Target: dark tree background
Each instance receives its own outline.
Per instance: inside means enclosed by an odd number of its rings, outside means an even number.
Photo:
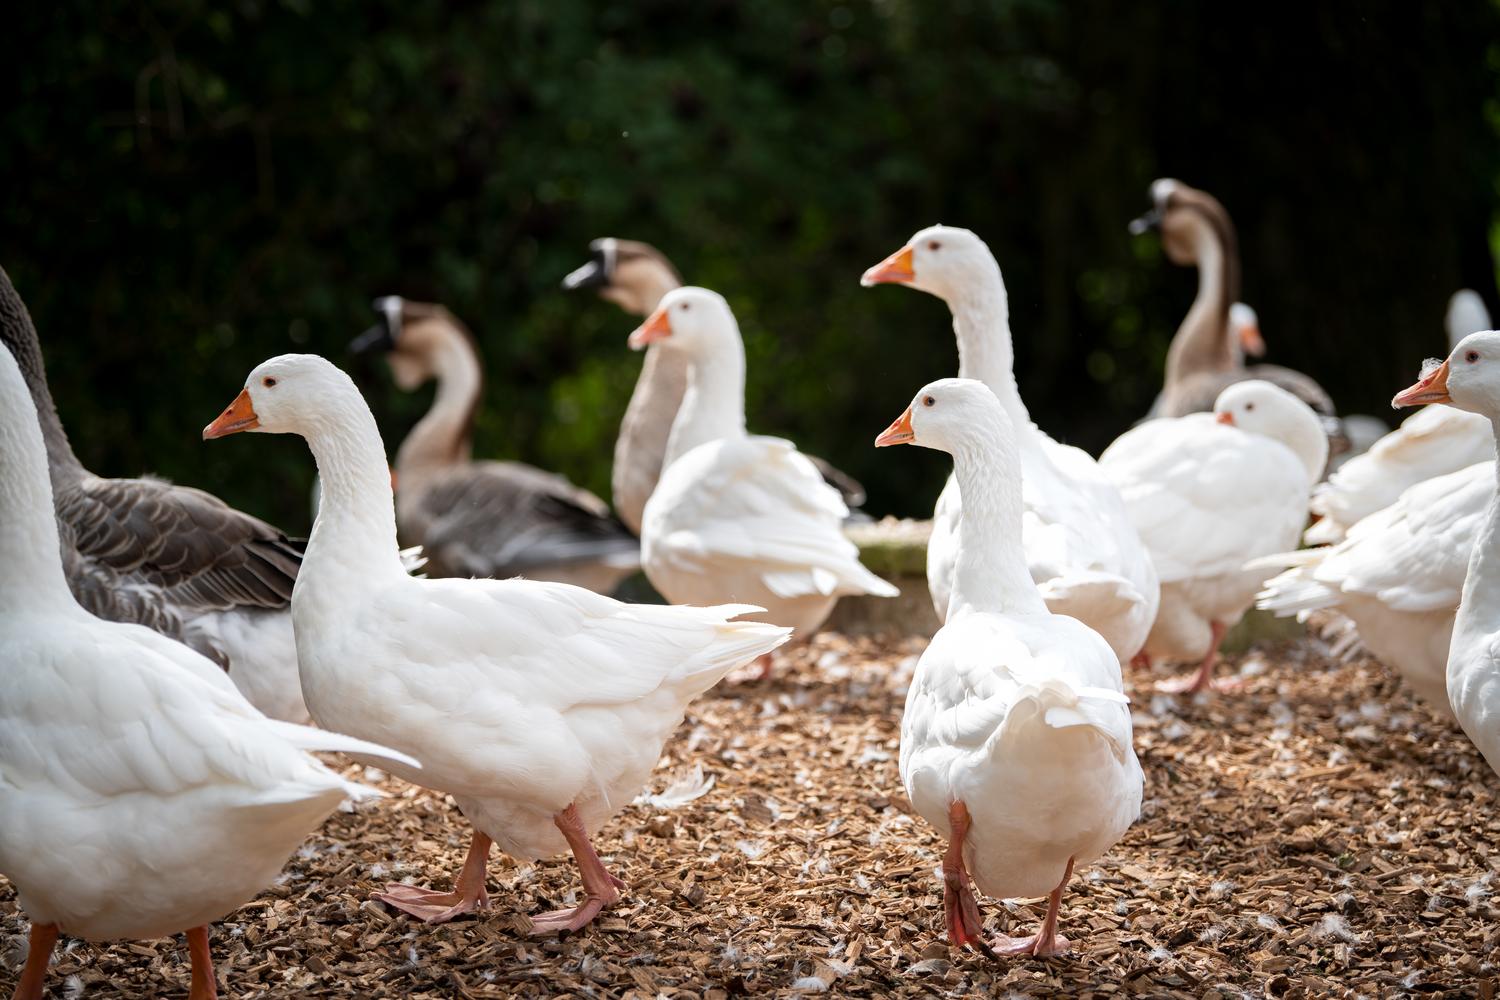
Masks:
[[[1493,300],[1500,14],[1493,3],[1137,4],[1043,0],[742,0],[685,2],[290,0],[105,2],[19,5],[10,11],[0,141],[0,256],[36,317],[63,417],[85,462],[104,474],[158,473],[212,490],[295,531],[307,528],[311,463],[299,441],[197,439],[259,360],[289,350],[320,351],[344,363],[343,344],[370,322],[369,298],[390,292],[445,302],[472,325],[484,346],[490,386],[477,437],[479,454],[525,458],[606,492],[612,438],[639,364],[623,343],[632,323],[610,306],[557,291],[593,236],[612,234],[654,241],[694,280],[728,295],[747,335],[751,429],[790,436],[866,480],[873,512],[925,513],[946,470],[940,455],[875,453],[869,442],[925,380],[954,371],[946,308],[926,295],[857,287],[860,272],[932,221],[969,226],[990,241],[1010,286],[1021,390],[1043,427],[1096,451],[1143,412],[1158,387],[1165,346],[1194,291],[1194,275],[1163,262],[1153,239],[1125,235],[1153,176],[1172,175],[1218,194],[1237,220],[1245,259],[1245,298],[1258,308],[1273,360],[1315,373],[1345,410],[1380,413],[1426,355],[1443,351],[1441,316],[1449,292],[1469,284]],[[398,395],[375,367],[361,373],[392,448],[427,401]]]

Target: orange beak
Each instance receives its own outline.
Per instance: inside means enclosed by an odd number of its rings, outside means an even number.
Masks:
[[[672,332],[668,311],[664,308],[658,308],[644,323],[629,335],[628,344],[633,350],[641,350],[650,344],[666,339]]]
[[[203,430],[202,436],[204,440],[216,439],[235,433],[259,428],[258,418],[255,412],[247,389],[243,389],[225,411]]]
[[[911,422],[912,416],[911,406],[908,406],[900,416],[883,432],[876,438],[874,443],[876,447],[883,447],[914,442],[914,433]]]
[[[910,283],[915,279],[912,248],[908,244],[880,263],[865,271],[861,279],[861,285],[867,287],[882,283]]]
[[[1255,357],[1263,357],[1266,351],[1266,344],[1261,333],[1256,325],[1246,324],[1239,329],[1239,336],[1242,349],[1246,354]]]
[[[1234,416],[1231,411],[1227,411],[1216,414],[1215,418],[1216,422],[1222,424],[1230,426],[1235,426]]]
[[[1392,400],[1392,406],[1396,408],[1435,403],[1451,402],[1451,397],[1448,392],[1447,381],[1449,374],[1449,362],[1445,361],[1430,374],[1410,387],[1396,394]]]

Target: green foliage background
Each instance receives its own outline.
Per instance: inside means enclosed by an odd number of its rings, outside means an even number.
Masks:
[[[1041,425],[1095,451],[1142,413],[1159,385],[1161,360],[1196,280],[1161,260],[1153,239],[1125,235],[1153,176],[1173,175],[1219,194],[1237,221],[1245,257],[1245,298],[1258,308],[1273,360],[1315,373],[1346,410],[1376,412],[1442,344],[1445,297],[1465,283],[1495,297],[1490,235],[1497,203],[1497,9],[1493,3],[1137,4],[1043,0],[791,0],[595,3],[582,0],[125,2],[28,4],[11,11],[0,141],[0,257],[37,319],[62,415],[85,462],[106,475],[152,471],[210,489],[295,531],[306,530],[311,463],[299,441],[243,438],[204,446],[197,435],[265,356],[300,349],[347,361],[342,345],[370,322],[369,298],[390,292],[448,303],[484,344],[490,385],[477,436],[479,454],[529,459],[607,494],[611,441],[639,364],[623,343],[632,323],[611,306],[556,290],[594,235],[630,236],[660,245],[690,278],[729,296],[748,340],[751,429],[790,436],[866,481],[873,512],[926,513],[946,471],[940,455],[875,453],[869,442],[926,379],[952,373],[956,358],[943,304],[900,289],[859,289],[858,273],[935,220],[975,228],[997,253],[1010,288],[1022,391]],[[392,449],[427,397],[401,397],[375,368],[362,373]]]

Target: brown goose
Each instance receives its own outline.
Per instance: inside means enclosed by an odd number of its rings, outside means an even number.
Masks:
[[[669,434],[687,386],[687,366],[683,358],[654,344],[646,348],[645,361],[622,422],[615,448],[612,483],[615,510],[624,523],[639,535],[642,512],[661,475]],[[591,259],[564,277],[562,284],[565,290],[596,289],[602,298],[615,303],[629,314],[645,317],[654,311],[662,296],[683,284],[678,272],[662,252],[643,242],[602,237],[590,243]],[[854,510],[866,500],[863,485],[822,459],[808,456],[828,483],[838,489],[848,507]]]
[[[1163,388],[1148,417],[1177,417],[1187,413],[1211,411],[1220,392],[1229,384],[1248,379],[1267,380],[1296,395],[1323,417],[1335,418],[1335,408],[1326,391],[1309,376],[1278,365],[1244,366],[1243,350],[1258,353],[1265,348],[1257,332],[1251,334],[1231,321],[1231,308],[1240,295],[1240,259],[1235,228],[1226,210],[1212,195],[1166,177],[1152,183],[1153,209],[1129,224],[1132,234],[1159,228],[1163,250],[1174,264],[1199,268],[1199,289],[1169,348]]]
[[[140,624],[186,644],[223,666],[242,693],[265,714],[288,721],[307,722],[298,676],[289,605],[304,546],[265,522],[230,507],[207,492],[154,479],[108,479],[89,473],[73,453],[48,389],[38,337],[25,306],[6,273],[0,269],[0,339],[16,360],[35,404],[46,447],[66,575],[73,594],[85,609],[106,620]]]
[[[426,572],[432,577],[524,577],[575,584],[606,594],[639,568],[639,543],[602,500],[561,477],[515,461],[473,461],[471,449],[474,418],[482,394],[482,371],[477,347],[468,329],[445,307],[390,296],[375,300],[380,321],[350,345],[356,353],[384,350],[397,386],[408,393],[435,379],[438,389],[431,408],[406,437],[397,452],[394,473],[397,525],[406,544],[420,544],[427,559]]]

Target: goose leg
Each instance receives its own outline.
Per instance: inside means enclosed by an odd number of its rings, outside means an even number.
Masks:
[[[216,979],[211,955],[208,930],[207,926],[200,926],[188,930],[185,935],[188,943],[191,963],[191,982],[189,1000],[217,1000],[218,995]]]
[[[1220,690],[1228,690],[1240,686],[1236,680],[1214,680],[1213,674],[1218,658],[1218,649],[1227,631],[1227,625],[1214,620],[1211,624],[1211,641],[1208,651],[1193,674],[1174,678],[1158,682],[1157,690],[1167,693],[1197,693],[1212,688]]]
[[[626,883],[609,873],[593,847],[576,809],[576,805],[569,805],[567,809],[554,816],[554,823],[565,837],[573,853],[582,878],[585,894],[585,900],[576,907],[548,912],[534,917],[531,933],[535,935],[579,930],[591,922],[601,910],[619,900],[619,891],[626,888]]]
[[[1070,858],[1061,881],[1049,896],[1047,913],[1038,933],[1024,938],[999,937],[993,949],[999,954],[1006,955],[1029,954],[1044,957],[1060,954],[1071,948],[1072,941],[1057,932],[1057,921],[1063,889],[1070,878],[1074,860]]]
[[[12,995],[12,1000],[42,1000],[44,983],[52,952],[59,935],[59,927],[55,924],[33,924],[30,929],[28,955],[21,975]]]
[[[977,903],[963,859],[963,847],[971,822],[966,805],[960,801],[952,804],[949,809],[950,839],[943,860],[945,922],[951,945],[955,947],[973,946],[993,958],[993,953],[982,937],[983,926]]]
[[[1152,660],[1150,655],[1143,649],[1132,657],[1129,664],[1132,669],[1145,670],[1149,670],[1152,665]]]
[[[737,668],[726,677],[726,682],[731,684],[752,683],[766,681],[773,674],[773,661],[772,654],[766,653],[757,657],[744,666]]]
[[[490,901],[485,887],[487,858],[493,841],[486,835],[475,829],[467,856],[453,892],[443,892],[405,884],[392,883],[382,892],[374,894],[373,898],[430,924],[442,923],[476,910],[489,909]]]

